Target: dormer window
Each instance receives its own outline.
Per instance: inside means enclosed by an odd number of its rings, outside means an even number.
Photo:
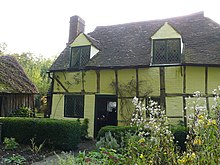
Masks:
[[[180,38],[176,38],[178,39],[154,39],[153,42],[153,55],[152,64],[177,64],[181,63],[181,43]]]
[[[89,36],[83,33],[80,33],[70,45],[70,50],[71,48],[70,55],[70,68],[78,68],[85,67],[88,63],[91,58],[99,52],[99,49],[95,46],[93,45],[98,45],[93,43],[97,42],[97,41]]]
[[[182,59],[181,56],[183,46],[182,39],[181,35],[172,27],[169,23],[165,22],[164,25],[159,28],[154,34],[151,38],[151,56],[152,56],[151,60],[151,64],[154,65],[179,64],[183,61],[180,60]]]
[[[81,67],[85,66],[88,62],[90,58],[90,52],[91,46],[89,45],[87,46],[83,46],[71,47],[71,56],[70,67],[73,68]]]

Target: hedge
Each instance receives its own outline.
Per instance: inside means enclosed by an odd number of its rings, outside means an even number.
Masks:
[[[2,118],[1,117],[0,122],[3,123],[2,130],[2,139],[4,139],[4,137],[11,137],[15,138],[17,142],[24,144],[30,144],[30,139],[34,138],[36,139],[36,143],[41,144],[44,140],[46,146],[64,150],[68,150],[76,148],[80,141],[80,137],[81,127],[79,122],[75,121],[65,120],[36,118],[23,118],[9,117],[7,118]]]

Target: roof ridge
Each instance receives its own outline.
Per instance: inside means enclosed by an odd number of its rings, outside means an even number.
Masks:
[[[204,11],[200,11],[198,12],[185,15],[176,16],[174,17],[170,17],[159,19],[155,19],[139,21],[132,22],[122,23],[110,25],[97,26],[94,30],[94,31],[90,32],[89,34],[93,32],[100,28],[110,27],[114,27],[121,26],[130,25],[140,23],[154,22],[156,21],[160,22],[158,21],[164,21],[172,19],[179,19],[193,17],[204,17]]]

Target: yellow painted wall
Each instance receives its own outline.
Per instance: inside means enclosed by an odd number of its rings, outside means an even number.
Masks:
[[[125,105],[121,103],[122,101],[121,99],[118,99],[118,124],[119,126],[128,125],[130,124],[130,120],[125,120],[127,119],[131,119],[131,117],[135,109],[135,107],[132,102],[132,99],[123,99],[123,102],[124,102],[127,104]]]
[[[55,118],[59,119],[64,118],[64,95],[62,94],[53,94],[52,107],[51,118]]]
[[[94,117],[95,111],[94,113],[95,109],[95,95],[85,95],[84,106],[84,118],[88,118],[89,120],[89,130],[88,128],[89,136],[92,137],[93,137],[94,133]]]
[[[92,71],[87,71],[85,72],[84,81],[84,88],[85,92],[96,92],[97,90],[97,79],[96,72],[91,70]]]
[[[183,98],[181,97],[166,97],[166,115],[169,116],[183,116]]]
[[[164,38],[162,39],[171,38],[181,38],[181,35],[174,29],[173,28],[173,27],[169,25],[170,24],[166,22],[151,38],[154,39],[159,39]]]
[[[62,82],[62,83],[69,92],[81,92],[82,86],[82,73],[80,72],[58,72],[54,75],[57,77],[58,76],[59,81]],[[55,79],[54,84],[54,92],[65,92],[65,90],[61,87],[63,86],[60,86],[58,82]],[[79,83],[77,82],[79,79]]]
[[[208,93],[211,94],[212,94],[212,92],[213,90],[218,88],[219,85],[220,87],[220,68],[214,67],[209,67],[208,70]]]
[[[166,93],[182,93],[183,91],[183,77],[181,72],[182,72],[181,66],[177,66],[175,67],[166,67],[165,70],[165,85]]]
[[[118,70],[118,79],[119,89],[121,84],[123,89],[124,85],[127,85],[133,78],[135,83],[136,81],[136,73],[135,69],[121,69],[123,70]],[[136,95],[136,91],[133,92],[129,94],[128,92],[126,95],[127,96],[135,97]]]
[[[91,136],[92,138],[94,131],[94,117],[95,99],[95,95],[85,95],[84,100],[84,118],[88,118],[89,120],[89,130],[88,128],[89,136]],[[76,120],[77,118],[64,117],[64,95],[60,94],[54,94],[53,97],[52,107],[52,111],[51,118],[61,119],[70,120]],[[80,119],[81,121],[84,119]]]
[[[100,93],[105,94],[115,94],[115,91],[113,87],[109,85],[113,82],[115,82],[115,74],[114,70],[101,70],[100,73]]]
[[[186,93],[192,93],[196,91],[200,91],[201,93],[205,93],[205,67],[195,67],[187,66],[186,69]]]
[[[74,42],[69,45],[72,47],[80,46],[91,45],[91,42],[89,41],[88,40],[82,32],[81,34],[79,34],[77,38],[73,41]]]
[[[160,83],[159,68],[155,67],[150,67],[152,68],[142,68],[138,70],[139,76],[139,81],[143,81],[145,85],[139,87],[139,92],[140,96],[144,94],[144,93],[150,89],[151,91],[152,89],[152,93],[149,94],[152,96],[159,96],[160,94]]]

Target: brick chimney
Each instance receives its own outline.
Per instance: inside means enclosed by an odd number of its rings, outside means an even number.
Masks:
[[[82,32],[84,32],[85,26],[85,21],[81,18],[79,16],[75,15],[75,16],[70,17],[70,23],[69,34],[69,38],[68,43],[72,41],[73,41],[73,40],[76,36]]]

